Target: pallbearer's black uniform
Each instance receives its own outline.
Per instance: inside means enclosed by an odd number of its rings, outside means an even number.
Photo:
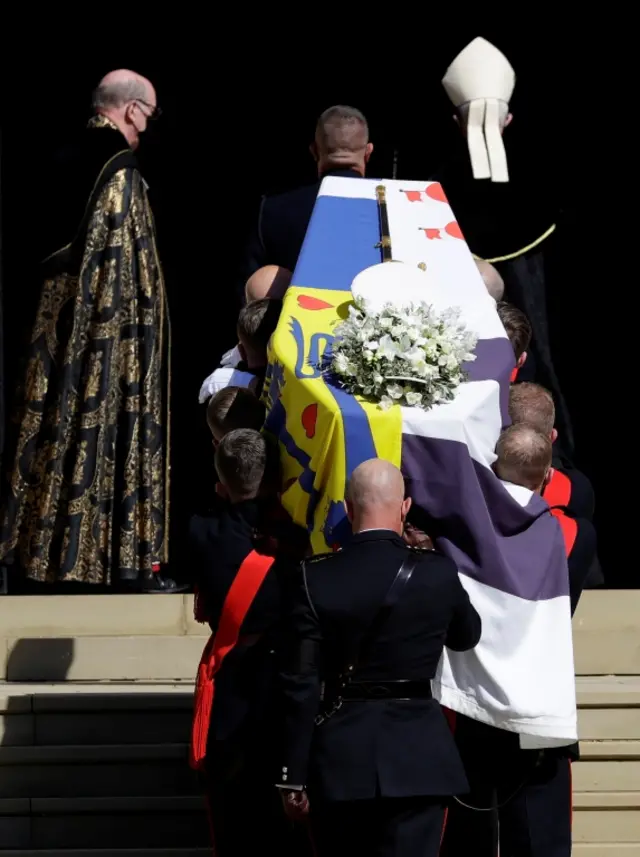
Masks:
[[[474,857],[497,857],[499,847],[500,857],[570,857],[572,850],[572,796],[571,763],[579,758],[578,744],[539,751],[521,749],[518,735],[457,715],[453,719],[456,742],[464,763],[470,786],[469,793],[460,795],[460,802],[452,802],[441,853],[443,857],[470,855]],[[592,523],[585,519],[570,519],[564,516],[559,518],[567,549],[572,615],[576,607],[596,555],[596,536]]]
[[[294,271],[314,208],[318,192],[323,179],[328,176],[358,179],[362,177],[357,171],[348,168],[328,170],[316,182],[283,193],[262,197],[257,222],[249,237],[242,262],[237,289],[238,298],[244,304],[244,288],[248,278],[260,268],[267,265],[276,265]]]
[[[434,551],[411,551],[397,534],[383,529],[358,533],[344,551],[310,560],[303,569],[292,617],[291,662],[283,678],[285,695],[285,741],[278,785],[285,788],[306,787],[309,794],[312,826],[318,857],[393,855],[429,857],[438,853],[444,823],[446,798],[467,788],[465,775],[443,712],[431,695],[431,685],[444,645],[461,652],[475,646],[481,637],[481,621],[461,584],[453,561]],[[377,629],[361,661],[362,642],[371,626]],[[319,713],[329,714],[342,697],[342,706],[316,726],[314,722]],[[349,671],[349,685],[341,691],[338,677]],[[416,561],[413,573],[407,578],[407,560]]]
[[[308,852],[298,850],[273,785],[277,707],[274,697],[283,612],[287,609],[287,579],[292,570],[291,561],[277,559],[266,576],[242,624],[240,640],[226,659],[218,674],[207,743],[205,784],[216,848],[216,857],[240,857],[261,853],[266,843],[283,857],[297,857]],[[265,518],[265,510],[257,500],[250,500],[234,505],[220,504],[211,515],[193,517],[190,525],[189,566],[198,587],[198,598],[204,602],[203,612],[215,633],[218,627],[225,599],[242,563],[256,546]]]

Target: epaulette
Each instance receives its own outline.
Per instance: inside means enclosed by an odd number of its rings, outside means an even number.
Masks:
[[[414,553],[421,555],[426,555],[447,556],[443,552],[434,547],[428,548],[430,547],[413,546],[407,545],[408,550]]]
[[[340,553],[341,549],[339,549],[336,551],[325,552],[318,554],[316,554],[306,559],[305,560],[305,564],[314,564],[322,561],[334,556],[338,553]]]

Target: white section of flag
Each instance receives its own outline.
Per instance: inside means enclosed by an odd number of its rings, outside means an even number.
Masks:
[[[461,580],[472,602],[482,617],[482,639],[473,651],[460,653],[445,649],[433,686],[434,694],[444,706],[491,725],[521,734],[521,747],[562,746],[577,740],[576,702],[569,597],[563,596],[543,601],[530,601],[498,590],[462,574]]]
[[[455,306],[460,307],[465,324],[481,339],[492,339],[507,336],[497,315],[495,302],[488,293],[465,241],[448,235],[444,231],[445,226],[455,220],[455,215],[448,203],[431,199],[424,192],[431,183],[426,182],[326,177],[322,183],[318,195],[376,201],[376,187],[381,184],[385,186],[392,258],[406,263],[425,264],[430,291],[423,298],[438,311]],[[423,231],[428,228],[440,230],[441,238],[428,239]],[[420,201],[410,203],[404,191],[420,192]]]
[[[402,408],[402,430],[404,435],[412,435],[459,442],[465,444],[472,459],[489,468],[495,460],[495,446],[501,430],[500,389],[497,382],[489,380],[464,383],[460,385],[452,402],[441,404],[427,411],[416,408]]]

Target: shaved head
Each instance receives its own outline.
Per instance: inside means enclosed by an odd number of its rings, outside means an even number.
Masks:
[[[323,112],[316,124],[315,141],[311,151],[318,163],[319,173],[332,168],[352,168],[364,175],[365,166],[371,154],[373,147],[369,140],[368,124],[363,114],[355,108],[344,105],[336,105]]]
[[[522,423],[508,427],[502,432],[496,447],[497,460],[495,464],[495,470],[500,479],[536,492],[542,491],[552,460],[552,444],[550,438],[534,426]]]
[[[274,265],[267,265],[257,270],[248,280],[245,287],[245,295],[247,303],[265,298],[271,298],[282,299],[291,281],[292,274],[288,269]]]
[[[146,130],[148,121],[159,114],[155,90],[150,81],[134,71],[124,69],[120,69],[106,74],[93,92],[92,106],[95,113],[107,117],[123,134],[132,149],[138,147],[140,135]]]
[[[495,267],[486,261],[480,260],[476,260],[476,264],[481,275],[488,292],[496,302],[501,301],[504,295],[504,283],[503,279]]]
[[[365,529],[388,529],[401,533],[405,517],[410,505],[410,500],[405,500],[405,492],[404,479],[400,470],[388,461],[376,458],[365,461],[354,470],[348,483],[346,501],[348,514],[355,532]]]

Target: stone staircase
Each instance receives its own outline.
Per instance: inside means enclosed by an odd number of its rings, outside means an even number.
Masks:
[[[0,857],[192,857],[209,854],[207,823],[197,781],[186,762],[193,676],[204,642],[204,628],[193,622],[190,596],[52,596],[0,598],[0,709]],[[640,592],[587,593],[574,621],[583,760],[574,767],[575,806],[575,855],[587,857],[640,857]]]

